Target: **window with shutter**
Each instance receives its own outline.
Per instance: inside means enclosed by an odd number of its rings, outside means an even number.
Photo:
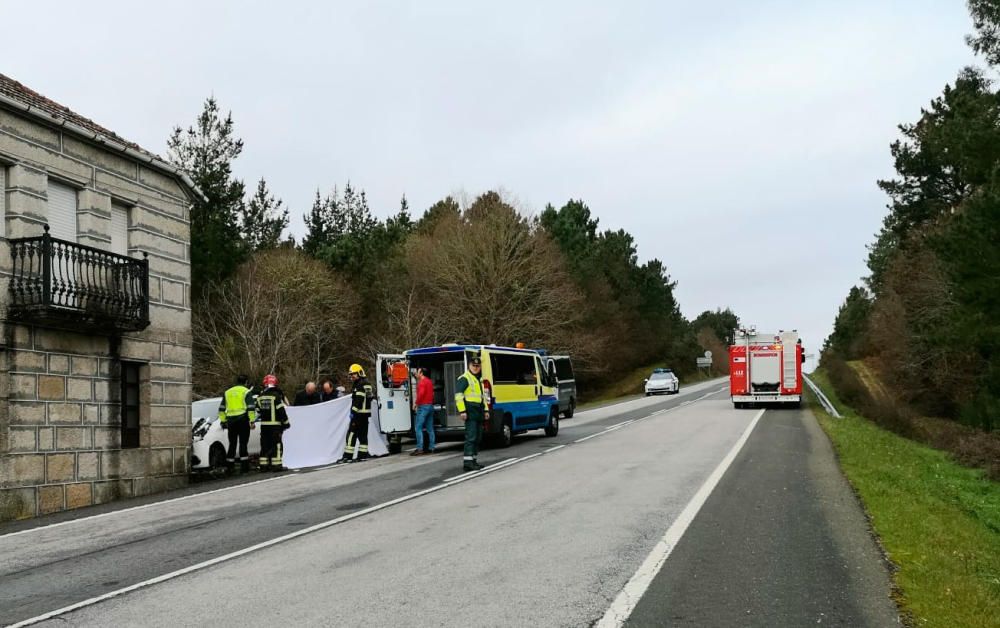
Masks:
[[[48,184],[48,222],[50,229],[50,233],[52,237],[73,242],[77,241],[77,191],[72,187],[50,180]]]
[[[111,223],[110,227],[111,243],[111,252],[121,255],[128,255],[128,207],[115,203],[111,209]]]

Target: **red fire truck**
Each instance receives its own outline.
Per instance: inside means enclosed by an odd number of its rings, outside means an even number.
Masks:
[[[762,333],[752,328],[734,330],[734,340],[729,350],[731,399],[736,408],[750,407],[756,404],[789,404],[795,407],[801,404],[803,382],[802,367],[805,357],[803,348],[797,331],[780,331],[776,333]]]

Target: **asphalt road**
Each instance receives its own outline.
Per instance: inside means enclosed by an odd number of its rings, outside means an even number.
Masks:
[[[493,466],[480,474],[460,474],[460,449],[432,457],[395,456],[377,461],[279,477],[125,509],[0,536],[0,621],[13,623],[104,595],[110,598],[65,614],[43,625],[293,625],[586,626],[598,621],[641,563],[753,421],[756,411],[735,411],[716,383],[667,398],[641,399],[584,413],[563,424],[559,437],[523,436],[513,448],[486,451],[480,460]],[[780,625],[814,623],[826,616],[868,626],[892,614],[884,568],[875,551],[849,549],[870,540],[853,494],[845,496],[829,448],[815,447],[815,421],[806,412],[768,411],[633,613],[630,625]],[[802,438],[783,434],[805,430],[813,449],[800,465]],[[819,591],[829,592],[821,603],[808,596]],[[122,588],[162,580],[119,595]],[[865,577],[857,587],[851,577]]]
[[[629,628],[669,626],[890,626],[899,624],[898,612],[890,599],[888,572],[854,493],[838,468],[830,443],[809,411],[769,410],[668,559],[667,566],[655,578],[625,624]]]
[[[461,443],[441,443],[438,455],[423,457],[393,456],[368,462],[301,473],[251,476],[256,482],[240,478],[192,486],[176,493],[91,508],[39,519],[0,526],[0,623],[7,624],[31,618],[290,533],[434,486],[461,472]],[[719,383],[692,385],[676,396],[644,398],[578,413],[573,419],[562,421],[560,435],[551,439],[538,430],[517,437],[509,449],[484,449],[479,459],[484,465],[527,455],[597,433],[614,424],[648,415],[663,408],[675,407],[720,387]]]

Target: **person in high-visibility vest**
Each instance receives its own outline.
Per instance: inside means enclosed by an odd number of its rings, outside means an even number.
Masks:
[[[485,468],[476,461],[483,436],[484,422],[490,417],[482,385],[482,369],[480,357],[476,356],[469,360],[468,370],[459,377],[456,383],[456,391],[455,398],[456,406],[464,423],[465,431],[463,466],[463,471],[473,471]]]
[[[351,364],[349,371],[349,376],[352,382],[352,401],[349,430],[347,435],[345,451],[341,462],[361,461],[370,458],[368,448],[368,429],[374,392],[366,377],[363,367],[358,364]],[[355,460],[355,451],[358,455]]]
[[[256,416],[261,428],[261,450],[259,462],[260,471],[279,471],[284,470],[282,457],[283,451],[282,434],[290,426],[285,408],[287,401],[283,392],[278,386],[278,380],[275,375],[269,374],[263,378],[264,389],[256,398]]]
[[[232,472],[235,464],[238,444],[241,472],[245,473],[249,471],[248,443],[250,432],[254,427],[255,416],[253,390],[247,387],[248,379],[245,375],[241,375],[236,380],[236,385],[225,391],[219,407],[219,420],[222,427],[228,434],[228,446],[226,462],[228,472]]]

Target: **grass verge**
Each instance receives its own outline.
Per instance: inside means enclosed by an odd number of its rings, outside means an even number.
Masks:
[[[963,467],[941,451],[919,444],[880,428],[841,403],[822,371],[811,376],[846,418],[835,420],[814,403],[815,414],[834,445],[845,474],[861,498],[888,557],[897,568],[894,577],[900,611],[916,626],[967,627],[1000,626],[1000,483],[987,479],[982,471]]]

